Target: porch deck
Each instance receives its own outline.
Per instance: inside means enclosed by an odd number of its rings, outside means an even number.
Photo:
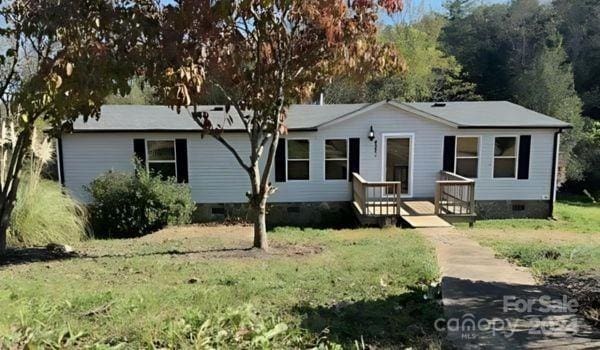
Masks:
[[[436,197],[432,200],[402,200],[400,195],[402,187],[400,182],[371,182],[364,180],[359,174],[353,173],[353,208],[361,224],[366,225],[394,225],[400,220],[414,228],[421,227],[451,227],[450,222],[466,221],[473,225],[476,215],[474,211],[474,181],[455,174],[442,171],[436,185]]]

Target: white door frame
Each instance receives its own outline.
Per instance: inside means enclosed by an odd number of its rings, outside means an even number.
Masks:
[[[408,194],[401,194],[401,198],[413,198],[413,186],[414,178],[413,174],[414,166],[414,149],[415,133],[382,133],[382,153],[381,181],[386,181],[385,177],[386,173],[387,151],[387,138],[409,138],[409,175]]]

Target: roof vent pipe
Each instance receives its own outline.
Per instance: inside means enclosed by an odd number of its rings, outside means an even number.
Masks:
[[[324,104],[324,93],[320,93],[319,104],[321,106],[325,105]]]

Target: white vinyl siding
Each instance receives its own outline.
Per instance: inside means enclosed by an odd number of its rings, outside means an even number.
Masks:
[[[360,173],[367,181],[382,181],[382,133],[414,133],[414,152],[412,194],[414,198],[433,198],[436,178],[442,166],[444,136],[451,135],[479,137],[479,172],[476,181],[476,200],[536,200],[549,199],[553,150],[553,138],[555,130],[515,129],[494,130],[489,129],[460,130],[387,106],[382,106],[355,117],[323,128],[316,132],[291,132],[283,137],[287,139],[309,139],[309,180],[275,183],[272,170],[272,182],[279,189],[270,197],[270,202],[300,202],[349,201],[352,196],[350,181],[325,181],[325,140],[360,138]],[[249,189],[249,179],[230,152],[217,141],[209,137],[202,138],[199,133],[76,133],[63,135],[63,155],[66,186],[82,199],[87,199],[82,187],[102,173],[110,169],[132,171],[133,139],[167,139],[188,138],[189,182],[194,200],[199,203],[242,203],[247,201],[246,193]],[[531,159],[529,180],[493,179],[494,137],[504,135],[531,135]],[[241,133],[226,133],[224,137],[239,151],[242,159],[249,159],[248,137]],[[375,139],[372,143],[366,138],[372,125],[375,133]]]

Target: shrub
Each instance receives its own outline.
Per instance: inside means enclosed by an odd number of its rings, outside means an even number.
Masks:
[[[189,186],[177,183],[174,178],[162,179],[160,175],[149,174],[138,166],[135,174],[109,171],[96,179],[85,189],[90,193],[93,201],[90,208],[92,226],[97,236],[112,237],[133,237],[143,235],[161,228],[167,225],[177,225],[190,223],[195,204],[192,199]]]
[[[32,175],[24,177],[24,182],[18,191],[17,200],[11,218],[8,240],[9,244],[15,246],[24,246],[45,245],[49,243],[56,243],[71,244],[87,238],[87,222],[85,208],[62,189],[58,183],[48,180],[41,180]]]

